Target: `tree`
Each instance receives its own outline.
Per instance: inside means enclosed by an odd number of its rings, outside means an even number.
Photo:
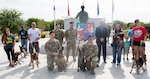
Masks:
[[[4,31],[5,28],[9,28],[11,31],[11,33],[16,34],[14,33],[18,33],[20,25],[24,22],[22,18],[21,17],[22,13],[14,9],[1,9],[0,12],[0,30]]]

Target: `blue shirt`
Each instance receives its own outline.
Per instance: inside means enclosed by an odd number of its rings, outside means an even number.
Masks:
[[[124,44],[124,49],[125,51],[129,50],[130,44],[130,42],[129,41],[125,41]]]
[[[128,32],[128,34],[130,37],[131,39],[132,37],[132,31],[134,30],[130,29]]]

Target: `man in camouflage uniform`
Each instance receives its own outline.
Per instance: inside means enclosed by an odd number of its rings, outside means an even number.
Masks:
[[[58,39],[62,47],[63,42],[64,34],[64,33],[60,28],[60,24],[56,24],[56,28],[54,30],[55,34],[55,38]]]
[[[51,71],[53,71],[54,67],[54,62],[55,62],[57,66],[58,61],[58,58],[60,46],[60,42],[56,39],[53,37],[55,37],[55,33],[54,32],[50,32],[49,34],[50,36],[50,40],[47,41],[45,45],[45,49],[47,54],[47,61],[48,69]]]
[[[72,49],[73,61],[76,61],[75,55],[76,45],[76,29],[74,29],[74,22],[70,22],[70,28],[66,30],[65,35],[65,36],[67,43],[67,49],[66,53],[67,61],[68,63],[68,60],[70,49]]]
[[[83,44],[82,48],[83,54],[86,60],[86,66],[88,70],[90,70],[93,75],[95,74],[94,68],[95,69],[97,65],[96,61],[97,63],[98,58],[97,57],[98,51],[98,47],[92,40],[92,35],[88,35],[88,40]]]

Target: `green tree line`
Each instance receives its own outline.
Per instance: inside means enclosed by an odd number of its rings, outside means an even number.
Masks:
[[[46,21],[43,19],[33,18],[29,18],[26,20],[25,20],[22,18],[21,17],[23,13],[20,12],[14,9],[1,9],[0,12],[0,29],[1,33],[3,32],[6,27],[7,29],[7,27],[11,29],[11,31],[13,34],[18,33],[19,30],[21,25],[24,25],[25,27],[25,29],[29,29],[31,26],[31,22],[33,22],[33,21],[37,23],[37,27],[41,29],[41,31],[50,31],[54,29],[54,21]],[[121,24],[123,30],[128,30],[132,28],[133,26],[133,22],[125,23],[119,20],[115,20],[113,23],[113,24],[112,28],[113,27],[117,24]],[[148,35],[150,38],[150,23],[147,23],[141,22],[141,25],[145,27],[146,28],[149,35]],[[56,23],[60,23],[61,25],[62,30],[64,27],[64,20],[60,19],[56,20]],[[109,24],[108,22],[107,24]]]

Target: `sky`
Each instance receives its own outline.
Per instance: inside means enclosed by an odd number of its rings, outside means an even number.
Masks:
[[[54,4],[54,0],[0,0],[0,9],[13,9],[18,10],[18,11],[23,13],[23,15],[21,17],[26,20],[29,18],[36,18],[43,19],[46,21],[50,21],[54,20],[54,13],[53,8]],[[149,22],[150,24],[150,4],[149,6],[150,0],[114,0],[114,7],[113,20],[119,20],[125,22],[134,22],[135,19],[138,19],[143,22]],[[83,3],[85,7],[85,11],[87,11],[89,15],[90,18],[97,18],[97,0],[69,0],[70,16],[71,17],[75,18],[77,14],[80,10],[81,12],[81,6]],[[99,0],[99,10],[100,12],[98,18],[104,18],[107,22],[111,22],[112,20],[112,0]],[[55,0],[55,12],[56,10],[55,17],[57,19],[64,19],[68,18],[68,15],[67,10],[68,12],[67,4],[67,0]]]

